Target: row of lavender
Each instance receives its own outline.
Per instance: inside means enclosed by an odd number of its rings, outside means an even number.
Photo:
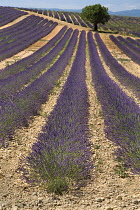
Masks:
[[[27,21],[31,21],[33,16],[35,15],[30,15],[32,16],[29,16],[23,19],[23,20],[16,23],[8,27],[4,28],[0,30],[0,34],[2,37],[1,41],[2,39],[3,41],[3,38],[4,34],[8,34],[9,37],[10,33],[10,32],[14,32],[18,29],[16,28],[20,26],[21,28],[21,22],[24,26]]]
[[[0,7],[0,27],[5,25],[20,17],[21,16],[28,14],[27,12],[21,11],[13,8],[7,7]]]
[[[21,39],[21,43],[22,42],[22,38],[30,33],[32,33],[37,26],[38,29],[37,24],[39,24],[40,26],[41,28],[42,24],[41,25],[40,24],[41,20],[39,17],[35,17],[33,16],[29,19],[30,18],[26,18],[30,20],[25,21],[27,20],[21,21],[21,22],[19,26],[20,27],[17,27],[13,30],[6,31],[0,34],[0,40],[1,38],[0,44],[1,48],[1,52],[5,49],[6,49],[10,46],[8,45],[12,46]],[[23,23],[24,21],[24,25]]]
[[[83,31],[80,36],[79,46],[77,52],[76,57],[66,82],[54,108],[47,120],[47,123],[42,130],[38,138],[38,140],[32,147],[32,151],[27,158],[22,160],[20,169],[23,173],[23,177],[29,182],[36,182],[45,185],[49,191],[57,193],[62,193],[62,191],[67,189],[70,183],[76,182],[76,184],[80,184],[89,177],[91,169],[93,166],[91,159],[90,144],[88,140],[89,134],[88,125],[88,110],[89,106],[87,89],[85,81],[86,77],[85,70],[86,53],[85,52],[86,41],[85,36],[85,32]],[[140,172],[140,161],[139,122],[140,110],[133,100],[124,93],[108,75],[102,65],[94,42],[92,33],[89,31],[88,36],[89,49],[93,83],[97,92],[97,95],[101,103],[105,122],[105,132],[108,138],[116,143],[119,147],[116,153],[118,159],[124,162],[126,166],[132,168],[136,173]],[[95,37],[98,44],[100,40],[99,34],[96,34]]]
[[[72,29],[70,28],[63,37],[53,49],[49,52],[48,53],[46,51],[46,47],[47,49],[49,45],[50,47],[50,43],[45,45],[43,48],[45,51],[43,49],[43,58],[42,55],[42,48],[37,51],[36,53],[31,56],[30,59],[34,58],[37,54],[36,60],[38,58],[39,60],[30,66],[25,69],[24,70],[22,65],[23,63],[22,59],[19,63],[20,63],[20,65],[16,65],[18,64],[16,63],[12,65],[15,66],[14,72],[16,70],[20,71],[18,73],[14,74],[13,75],[2,80],[1,79],[0,86],[0,97],[1,99],[0,104],[1,108],[5,105],[6,101],[11,98],[12,98],[15,93],[24,88],[25,84],[26,86],[35,80],[45,69],[46,72],[46,69],[53,60],[60,52],[64,47],[66,43],[69,39],[72,32]],[[56,42],[57,38],[63,35],[64,31],[66,28],[63,29],[59,33],[55,39]],[[29,57],[24,60],[28,61]],[[6,69],[10,70],[9,69],[11,70],[11,67],[10,67]],[[5,69],[3,71],[5,74]],[[47,53],[46,55],[45,56],[45,52]],[[40,53],[41,51],[41,55]],[[22,68],[22,72],[21,70]]]
[[[1,35],[4,35],[6,38],[2,40],[1,39],[0,46],[1,44],[0,57],[0,61],[10,57],[23,50],[38,40],[49,34],[57,25],[57,23],[52,21],[49,21],[45,19],[38,17],[32,16],[32,17],[29,21],[25,22],[24,28],[22,29],[24,30],[18,33],[19,28],[23,27],[22,26],[22,20],[16,29],[15,28],[13,33],[13,29],[8,31],[7,28],[5,32],[4,28]],[[10,31],[12,35],[11,36],[9,35]],[[36,18],[35,19],[35,20],[32,19]],[[30,21],[31,19],[31,23]],[[26,28],[25,26],[26,24]]]
[[[34,63],[38,61],[50,51],[50,49],[52,49],[61,38],[67,29],[66,25],[65,27],[62,28],[59,33],[55,36],[45,45],[39,49],[29,56],[26,57],[18,61],[13,64],[8,66],[3,69],[0,70],[0,82],[4,81],[4,79],[5,79],[24,70],[28,67],[34,64]]]
[[[118,40],[129,48],[135,53],[139,55],[140,55],[140,43],[137,41],[133,39],[128,37],[127,39],[123,38],[122,36],[118,36],[117,38]],[[134,43],[131,43],[132,42]]]
[[[139,37],[140,36],[139,29],[139,24],[140,18],[138,17],[130,17],[111,15],[111,20],[105,25],[100,24],[99,30],[100,29],[102,28],[106,30],[111,30],[117,32],[121,33],[120,32],[134,35]],[[86,22],[80,17],[80,13],[72,12],[58,11],[44,10],[46,11],[40,10],[33,10],[33,11],[53,17],[61,20],[64,21],[75,24],[76,25],[80,25],[84,27],[89,27],[93,28],[93,24],[87,21]]]
[[[39,77],[32,82],[26,87],[22,90],[20,90],[15,94],[8,100],[6,102],[2,107],[0,111],[1,112],[0,119],[0,128],[1,138],[0,140],[1,144],[6,145],[6,139],[12,137],[16,128],[27,125],[32,116],[38,113],[38,109],[40,108],[42,103],[46,102],[50,93],[50,92],[55,85],[60,76],[61,76],[73,53],[74,48],[76,43],[78,34],[78,30],[75,30],[65,50],[61,55],[57,61],[44,73]]]
[[[18,53],[31,45],[37,41],[45,36],[47,36],[57,25],[57,24],[55,21],[54,23],[50,21],[49,22],[44,28],[43,27],[40,34],[40,31],[36,31],[35,33],[31,34],[28,36],[28,35],[23,38],[21,43],[20,44],[20,39],[18,43],[15,42],[15,45],[11,48],[10,46],[13,44],[9,45],[11,44],[8,45],[8,49],[4,49],[1,53],[0,51],[0,61],[1,61],[14,55]]]
[[[110,38],[122,51],[135,62],[138,64],[140,64],[140,49],[127,41],[122,37],[120,36],[119,35],[118,40],[114,35],[110,35]]]
[[[65,21],[69,23],[73,23],[75,25],[79,25],[83,27],[93,27],[93,25],[91,23],[87,22],[86,22],[80,17],[80,13],[71,12],[61,11],[44,10],[40,9],[31,9],[21,8],[28,11],[30,11],[35,12],[39,14],[44,14],[44,15],[52,17],[58,19],[62,21]]]
[[[43,14],[59,19],[63,21],[65,21],[69,23],[73,23],[75,25],[79,25],[85,27],[89,26],[80,18],[80,17],[78,13],[71,12],[67,12],[63,11],[63,12],[58,11],[54,11],[48,10],[50,11],[42,11],[42,15]]]
[[[139,27],[140,17],[119,16],[115,15],[111,15],[111,20],[110,18],[109,22],[104,25],[100,24],[100,28],[98,29],[100,29],[104,28],[103,29],[108,31],[110,30],[114,32],[115,33],[120,33],[129,35],[133,35],[139,37],[140,37],[140,29]]]
[[[96,34],[96,40],[97,38],[99,48],[102,55],[107,66],[108,65],[110,68],[110,70],[114,75],[120,82],[122,85],[129,89],[133,91],[137,98],[138,97],[140,100],[140,79],[127,71],[111,54],[102,40],[99,35],[97,36]],[[110,37],[115,37],[112,35],[110,35]]]
[[[96,46],[91,33],[89,31],[88,35],[88,39],[90,56],[90,60],[92,72],[92,78],[95,88],[97,92],[97,95],[101,103],[105,124],[105,132],[108,138],[116,143],[119,147],[116,153],[118,159],[124,162],[126,166],[130,168],[137,173],[140,173],[140,115],[140,110],[139,106],[135,103],[133,99],[127,96],[120,88],[108,75],[103,67],[97,51]],[[101,46],[99,34],[96,32],[95,37],[98,45]],[[124,77],[127,79],[127,76]]]
[[[80,37],[79,43],[75,59],[74,61],[69,75],[61,93],[53,110],[49,116],[47,122],[39,136],[38,140],[32,147],[32,151],[29,155],[24,161],[24,163],[20,169],[24,172],[23,174],[27,181],[36,181],[37,183],[41,183],[46,186],[49,191],[57,193],[61,193],[68,188],[70,184],[80,185],[84,183],[90,175],[90,171],[93,166],[93,164],[91,160],[90,143],[88,139],[88,115],[89,115],[88,111],[89,107],[88,98],[88,93],[85,80],[86,78],[85,62],[86,60],[86,42],[85,31],[82,31]],[[30,170],[26,172],[26,168],[30,168]]]

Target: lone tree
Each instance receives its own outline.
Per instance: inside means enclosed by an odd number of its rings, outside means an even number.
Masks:
[[[98,29],[98,28],[97,24],[100,23],[104,24],[109,21],[110,17],[110,15],[108,13],[108,8],[105,7],[100,5],[101,4],[94,4],[96,5],[86,6],[86,7],[82,9],[81,17],[85,20],[87,20],[94,24],[94,30],[97,31]]]

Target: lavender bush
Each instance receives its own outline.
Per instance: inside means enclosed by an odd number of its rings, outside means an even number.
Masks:
[[[0,54],[5,50],[10,49],[10,47],[14,47],[16,45],[25,41],[26,39],[27,41],[27,37],[33,36],[39,33],[39,32],[35,30],[40,30],[41,33],[44,29],[44,27],[46,28],[50,26],[52,23],[52,21],[50,22],[46,20],[42,21],[40,19],[38,21],[38,19],[34,21],[35,22],[30,24],[32,25],[33,23],[33,28],[28,26],[27,27],[25,30],[25,32],[20,34],[20,31],[16,36],[14,35],[12,40],[11,37],[8,39],[3,40],[1,41],[1,45]],[[40,21],[42,22],[40,23],[39,23]],[[42,25],[46,24],[45,25],[45,26]],[[9,40],[10,38],[10,42]]]
[[[1,52],[2,50],[7,43],[9,43],[13,42],[19,38],[21,38],[25,36],[27,34],[31,32],[33,31],[31,30],[35,31],[35,26],[36,28],[38,24],[39,26],[43,22],[42,19],[44,18],[40,18],[32,17],[32,22],[30,19],[30,23],[26,22],[24,24],[22,23],[17,27],[13,30],[11,30],[6,33],[0,35],[0,39],[1,39],[0,43],[1,49],[0,48]]]
[[[121,40],[121,43],[125,44],[125,45],[133,51],[135,51],[133,52],[139,55],[140,55],[140,48],[134,45],[125,39],[121,36],[118,36],[117,38],[120,42]]]
[[[4,28],[0,30],[0,37],[2,34],[2,37],[5,33],[5,35],[10,33],[11,31],[11,33],[16,30],[17,30],[18,27],[21,27],[22,23],[23,25],[27,23],[27,22],[30,23],[30,21],[34,20],[35,16],[34,18],[34,15],[31,15],[25,18],[21,21],[19,21],[19,22],[14,24],[14,25]]]
[[[75,17],[76,17],[78,22],[79,22],[82,27],[87,27],[87,26],[84,21],[83,21],[79,15],[80,14],[75,13]]]
[[[103,67],[101,62],[91,33],[89,31],[88,35],[88,39],[90,56],[90,61],[92,73],[92,78],[99,100],[100,100],[103,112],[105,124],[105,132],[108,138],[113,141],[119,146],[119,150],[116,153],[118,158],[121,160],[136,173],[140,173],[140,115],[140,110],[139,106],[135,103],[133,99],[126,95],[112,79],[108,75]]]
[[[71,23],[72,23],[72,21],[70,17],[68,12],[63,12],[64,16],[65,14],[66,22]]]
[[[88,106],[89,108],[88,99],[88,94],[85,80],[86,78],[85,65],[86,55],[85,51],[86,47],[85,31],[82,31],[80,37],[79,43],[76,56],[69,75],[67,80],[59,97],[56,105],[48,118],[47,122],[39,136],[38,140],[32,147],[32,151],[26,159],[25,164],[21,169],[24,173],[23,174],[27,181],[31,182],[32,181],[39,183],[41,182],[49,191],[61,194],[65,190],[69,187],[70,184],[76,183],[81,185],[90,175],[90,171],[93,166],[91,159],[90,144],[88,138]],[[29,173],[25,170],[26,167],[30,168]]]
[[[106,63],[110,68],[110,70],[123,86],[125,86],[133,91],[136,96],[136,97],[140,98],[140,79],[127,71],[122,65],[118,63],[116,59],[113,57],[100,37],[101,36],[97,33],[96,32],[95,36],[97,43],[99,47],[101,53]]]
[[[60,20],[62,21],[66,21],[64,14],[61,12],[59,12]]]
[[[57,81],[60,77],[64,71],[73,53],[74,48],[76,43],[78,34],[78,30],[75,30],[65,50],[59,58],[53,65],[50,69],[29,85],[24,89],[15,94],[11,99],[7,101],[5,105],[0,111],[1,112],[0,119],[0,135],[1,133],[0,140],[1,144],[5,146],[7,145],[7,139],[12,138],[13,135],[16,128],[18,128],[22,126],[27,126],[29,121],[33,115],[36,115],[42,103],[45,103],[48,99],[48,97],[52,89],[55,85]]]
[[[138,41],[133,39],[129,37],[125,38],[131,43],[132,43],[138,47],[140,47],[140,43]]]
[[[18,73],[1,81],[0,86],[0,99],[1,97],[0,103],[1,107],[3,106],[8,99],[12,97],[13,94],[20,90],[26,85],[29,83],[34,81],[48,66],[53,60],[60,52],[66,44],[70,37],[72,32],[72,30],[70,27],[64,36],[59,42],[47,55],[42,58],[37,62],[31,66],[25,69],[25,70]]]
[[[132,30],[131,34],[136,36],[139,37],[140,37],[140,33],[136,32],[133,32]]]
[[[138,55],[131,50],[126,46],[120,42],[117,38],[114,37],[116,36],[110,35],[110,38],[122,51],[135,62],[138,64],[140,64],[140,55]]]
[[[49,34],[58,24],[59,23],[54,22],[50,27],[44,26],[41,31],[37,31],[34,35],[28,35],[24,37],[24,40],[21,40],[24,42],[16,44],[13,48],[10,48],[11,45],[7,47],[9,48],[5,50],[1,52],[0,53],[0,61],[1,61],[12,56],[28,47],[29,46],[34,43],[38,40]],[[26,43],[25,41],[26,39]]]
[[[27,12],[17,10],[13,8],[3,7],[2,7],[0,11],[1,18],[0,21],[0,27],[9,23],[13,21],[21,16],[28,14]]]
[[[8,77],[13,75],[19,72],[24,70],[28,67],[32,65],[48,53],[51,49],[51,48],[55,47],[55,46],[58,41],[58,40],[62,38],[67,28],[67,26],[64,26],[58,33],[55,37],[54,37],[42,47],[40,48],[32,54],[31,55],[24,58],[18,61],[13,64],[8,66],[3,69],[0,70],[0,82],[2,82],[2,80],[8,78]]]

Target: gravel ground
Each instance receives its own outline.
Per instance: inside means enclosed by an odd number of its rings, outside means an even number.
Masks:
[[[71,210],[82,210],[80,209],[89,210],[136,210],[134,209],[140,210],[140,177],[131,173],[130,171],[126,171],[126,172],[119,170],[119,163],[115,159],[113,154],[117,147],[114,143],[110,141],[105,137],[104,130],[104,121],[102,117],[100,104],[97,99],[95,91],[91,81],[91,75],[88,58],[87,60],[86,68],[87,70],[87,85],[89,93],[90,111],[89,126],[91,133],[91,141],[93,145],[91,148],[95,165],[95,167],[92,173],[92,177],[86,186],[79,189],[70,189],[62,195],[48,194],[46,190],[37,186],[30,186],[25,181],[20,179],[20,173],[17,172],[20,158],[27,155],[30,151],[31,145],[37,140],[37,136],[46,120],[46,116],[51,112],[61,91],[61,89],[69,73],[70,65],[66,70],[60,81],[61,81],[60,86],[55,88],[50,97],[48,102],[42,106],[42,109],[39,116],[35,116],[28,128],[22,128],[17,131],[13,140],[9,143],[9,147],[0,149],[0,203],[0,210],[16,210],[20,209],[45,210],[64,210],[62,209]],[[134,74],[140,75],[140,69],[132,61],[130,65],[122,63],[132,72],[132,65],[135,69]],[[113,52],[115,53],[118,49],[114,45]],[[107,40],[105,35],[103,40]]]

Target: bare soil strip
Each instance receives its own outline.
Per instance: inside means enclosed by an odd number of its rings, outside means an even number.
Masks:
[[[42,47],[58,33],[63,27],[64,26],[59,25],[57,26],[56,26],[52,32],[38,41],[31,45],[29,47],[22,51],[9,58],[6,59],[1,62],[0,63],[0,69],[2,69],[6,67],[8,65],[10,65],[32,54],[36,51]]]
[[[115,77],[108,66],[106,64],[101,54],[99,49],[98,48],[97,46],[98,53],[99,55],[103,66],[110,78],[115,81],[116,84],[129,96],[134,99],[135,103],[137,103],[140,107],[140,101],[134,94],[132,90],[127,88],[120,83]],[[126,61],[128,62],[128,65],[131,69],[132,61]],[[121,56],[122,60],[125,59],[125,54],[122,54],[121,52]],[[140,69],[139,65],[137,65],[136,66],[138,66],[139,70],[138,68],[139,71],[137,72],[140,73]],[[138,75],[140,76],[140,74],[135,74],[135,76],[139,76]],[[114,51],[116,50],[114,47]],[[135,65],[135,64],[134,62],[134,67]],[[133,73],[131,72],[130,72],[131,74]],[[126,67],[125,69],[127,70]],[[129,64],[130,62],[130,66]],[[109,50],[109,47],[108,48]],[[122,63],[121,64],[122,66]]]
[[[19,159],[23,157],[23,156],[27,156],[31,149],[32,144],[36,142],[38,134],[40,133],[42,128],[46,123],[47,117],[53,109],[53,108],[56,103],[57,99],[68,76],[69,72],[71,68],[72,62],[74,60],[75,52],[72,58],[72,60],[66,68],[64,73],[63,75],[58,82],[58,84],[52,91],[50,95],[49,99],[46,103],[42,105],[39,116],[35,116],[31,122],[28,128],[22,128],[17,130],[14,137],[14,140],[10,142],[9,147],[5,149],[1,148],[0,150],[1,156],[0,155],[0,160],[2,167],[0,173],[0,178],[1,186],[3,190],[0,193],[0,194],[2,198],[2,205],[6,205],[6,209],[11,209],[13,205],[18,204],[18,200],[20,200],[20,199],[24,202],[30,203],[30,199],[31,199],[26,191],[27,190],[31,195],[35,192],[39,192],[37,187],[31,187],[25,183],[26,182],[20,179],[21,174],[17,174],[17,169],[19,166]],[[6,203],[5,201],[6,198]]]
[[[82,30],[91,31],[91,28],[86,28],[81,26],[75,25],[71,23],[67,23],[69,22],[59,20],[52,17],[41,14],[40,14],[33,12],[28,12],[29,14],[33,14],[44,18],[50,20],[54,21],[55,22],[59,22],[57,23],[63,26],[65,26],[65,25],[69,27],[69,28],[78,29],[80,32]]]
[[[26,15],[24,15],[20,17],[9,23],[5,25],[0,27],[0,29],[6,28],[15,24],[21,21],[30,15],[28,14]]]
[[[17,173],[18,164],[21,157],[26,155],[30,152],[31,146],[37,139],[38,133],[41,131],[42,127],[46,122],[47,117],[52,110],[62,89],[68,75],[72,62],[67,68],[60,80],[59,86],[55,87],[51,94],[48,102],[42,106],[39,116],[34,117],[28,128],[24,128],[17,130],[13,141],[11,141],[9,147],[7,148],[0,149],[1,156],[0,159],[1,164],[0,173],[0,194],[1,198],[0,205],[0,209],[5,210],[30,209],[35,210],[39,209],[44,210],[73,210],[89,210],[93,209],[106,210],[136,210],[134,209],[140,210],[140,177],[131,173],[129,170],[127,173],[129,177],[121,178],[122,172],[119,167],[119,163],[115,161],[115,157],[113,154],[117,147],[116,145],[105,137],[104,128],[104,121],[102,115],[101,106],[97,98],[92,81],[89,60],[87,56],[86,70],[87,68],[87,84],[89,95],[90,110],[89,111],[89,126],[91,134],[90,140],[93,144],[92,149],[95,166],[94,170],[92,171],[93,175],[87,186],[76,190],[71,190],[63,195],[59,196],[52,194],[48,194],[45,190],[40,188],[37,186],[30,186],[20,179],[20,174]],[[120,52],[115,45],[108,43],[108,46],[112,53]],[[139,75],[137,67],[132,68],[134,63],[130,61],[131,65],[130,70],[135,69],[135,74]],[[61,20],[60,28],[66,25],[66,21],[62,24]],[[51,39],[51,35],[46,37],[46,41]],[[83,27],[74,26],[82,31]],[[109,40],[107,35],[103,40]],[[38,41],[39,46],[44,41]],[[49,17],[45,17],[49,19],[54,19]],[[71,27],[72,23],[67,25]],[[127,64],[123,63],[124,67]],[[74,54],[72,59],[74,59]],[[57,33],[56,29],[55,33]],[[122,55],[123,59],[124,55]]]

